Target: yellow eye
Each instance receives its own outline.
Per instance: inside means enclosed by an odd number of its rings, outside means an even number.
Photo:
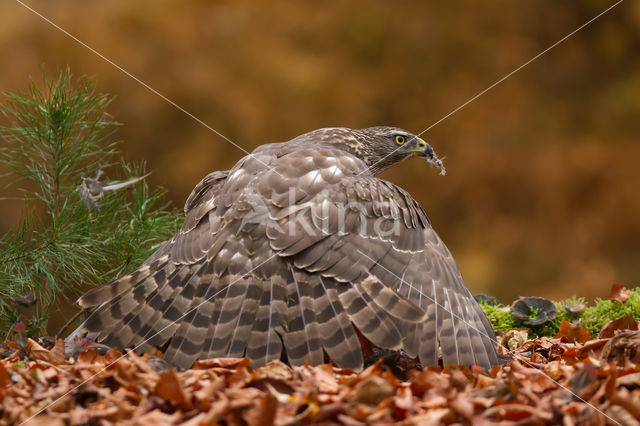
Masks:
[[[401,145],[405,143],[405,139],[404,137],[399,135],[395,137],[395,142],[399,145]]]

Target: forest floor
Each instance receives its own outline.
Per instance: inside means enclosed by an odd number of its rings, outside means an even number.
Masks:
[[[290,367],[278,360],[254,370],[247,359],[214,359],[197,361],[191,369],[177,372],[155,354],[139,356],[134,353],[88,346],[73,356],[65,356],[64,341],[30,340],[17,331],[18,338],[5,341],[0,348],[0,424],[58,425],[109,424],[173,424],[202,425],[206,424],[249,425],[339,423],[348,425],[401,423],[410,424],[556,424],[571,425],[640,424],[640,334],[638,322],[630,315],[606,324],[595,339],[580,326],[563,321],[557,336],[528,339],[526,330],[513,330],[509,336],[521,339],[510,350],[502,344],[508,334],[498,335],[501,365],[489,370],[456,366],[419,368],[413,360],[400,356],[380,359],[359,373],[329,365]]]

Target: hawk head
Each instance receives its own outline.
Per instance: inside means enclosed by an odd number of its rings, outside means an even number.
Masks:
[[[441,160],[436,156],[432,147],[419,137],[403,129],[395,127],[380,126],[361,129],[337,128],[327,128],[314,131],[302,136],[306,139],[310,137],[316,140],[320,140],[324,143],[337,146],[359,158],[367,164],[374,176],[390,166],[410,157],[422,157],[440,169],[441,174],[445,174],[445,169]]]

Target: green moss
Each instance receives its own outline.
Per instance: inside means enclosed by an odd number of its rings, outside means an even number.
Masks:
[[[531,337],[545,336],[550,337],[556,336],[559,330],[560,323],[564,320],[584,326],[594,337],[598,334],[605,322],[630,315],[640,322],[640,286],[630,290],[629,300],[624,304],[608,300],[597,299],[594,306],[587,307],[580,313],[572,313],[566,310],[564,306],[575,306],[579,304],[586,304],[584,298],[573,296],[563,301],[555,302],[558,311],[556,319],[539,326],[531,327],[524,325],[522,321],[512,316],[510,312],[502,305],[491,305],[484,303],[479,303],[495,331],[500,332],[513,328],[529,328]]]
[[[540,313],[540,309],[532,307],[529,307],[530,312],[529,315],[528,319],[531,320],[535,320],[538,316]]]
[[[548,337],[557,335],[562,320],[573,321],[570,317],[571,314],[565,310],[563,302],[556,302],[555,304],[558,311],[557,316],[554,320],[550,321],[538,326],[531,327],[530,335],[533,337],[549,336]]]
[[[640,321],[640,286],[630,290],[629,298],[627,302],[623,303],[607,300],[597,299],[595,306],[589,307],[584,310],[582,314],[582,326],[586,328],[593,334],[597,334],[605,323],[610,320],[614,320],[628,315],[632,315],[636,321]]]
[[[497,332],[501,332],[513,328],[524,328],[519,320],[512,316],[510,312],[504,310],[503,305],[492,305],[482,302],[481,301],[480,305],[490,322],[493,328]]]

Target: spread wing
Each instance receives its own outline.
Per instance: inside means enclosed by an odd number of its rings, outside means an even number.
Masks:
[[[364,365],[358,331],[379,347],[394,349],[404,348],[410,355],[418,355],[425,365],[437,363],[440,345],[445,363],[492,365],[496,363],[491,326],[464,285],[454,259],[433,230],[420,206],[402,189],[372,176],[363,162],[338,148],[306,144],[264,146],[238,163],[230,172],[213,172],[197,185],[185,204],[186,218],[181,230],[136,271],[108,285],[88,292],[78,302],[84,307],[97,307],[89,318],[71,337],[83,330],[110,345],[146,351],[155,346],[165,349],[165,358],[179,366],[189,367],[195,359],[223,356],[248,356],[256,366],[285,355],[292,364],[324,362],[326,354],[341,367],[359,369]]]
[[[180,231],[172,238],[161,245],[156,252],[135,271],[113,282],[85,293],[77,302],[84,308],[96,307],[87,320],[66,339],[70,342],[77,335],[88,332],[90,337],[115,346],[123,347],[138,345],[140,351],[149,350],[154,346],[163,346],[175,332],[179,317],[187,312],[199,283],[207,280],[202,278],[207,268],[201,260],[209,245],[214,241],[217,230],[215,225],[207,215],[217,207],[219,193],[230,171],[216,171],[208,175],[198,183],[188,198],[185,207],[186,218]]]
[[[282,256],[291,260],[296,269],[331,281],[351,321],[373,343],[382,347],[401,347],[411,355],[418,355],[425,365],[437,364],[439,345],[445,363],[490,366],[497,362],[493,343],[495,336],[484,314],[466,287],[452,255],[432,228],[421,207],[402,189],[390,183],[372,176],[360,160],[339,150],[329,148],[311,149],[298,150],[281,159],[272,170],[265,173],[257,190],[270,204],[271,218],[266,230],[272,248]]]

